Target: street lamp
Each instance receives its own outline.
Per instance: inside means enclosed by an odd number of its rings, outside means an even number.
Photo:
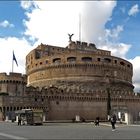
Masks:
[[[111,103],[110,90],[111,89],[107,88],[107,112],[108,120],[110,118],[111,110]]]
[[[107,96],[107,119],[111,118],[110,117],[111,111],[111,101],[110,90],[110,86],[109,88],[110,84],[110,83],[108,75],[106,75],[107,84],[109,85],[106,86]]]

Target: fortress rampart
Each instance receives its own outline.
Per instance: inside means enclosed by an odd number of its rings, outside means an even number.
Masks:
[[[95,44],[83,42],[76,41],[78,42],[72,42],[65,48],[60,47],[41,44],[37,48],[33,50],[27,55],[26,60],[26,71],[28,78],[28,85],[37,86],[41,88],[47,86],[54,85],[63,88],[68,88],[71,90],[83,90],[87,91],[92,90],[94,91],[99,90],[105,90],[108,84],[114,90],[122,90],[133,91],[132,79],[133,73],[133,68],[131,63],[125,60],[111,55],[111,51],[101,50],[96,48]]]

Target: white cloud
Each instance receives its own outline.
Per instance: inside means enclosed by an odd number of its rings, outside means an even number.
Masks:
[[[34,6],[35,6],[34,3],[34,1],[21,1],[21,7],[26,10],[28,10]]]
[[[18,68],[14,62],[14,72],[18,72],[25,73],[25,58],[27,54],[31,50],[31,46],[30,45],[24,38],[20,39],[13,37],[9,37],[7,38],[0,38],[0,47],[2,51],[0,51],[0,62],[1,66],[0,68],[0,72],[6,72],[8,73],[12,71],[12,57],[13,57],[12,55],[13,49],[18,63]]]
[[[0,26],[5,28],[8,27],[14,27],[14,25],[10,23],[8,22],[10,21],[5,20],[1,22],[0,21]]]
[[[123,14],[125,14],[126,10],[125,7],[121,7],[120,9]]]
[[[24,22],[24,23],[27,28],[25,34],[39,39],[40,42],[44,43],[57,45],[66,46],[68,42],[68,33],[74,33],[73,40],[79,40],[79,12],[81,15],[81,33],[82,41],[93,42],[97,43],[97,39],[99,35],[102,35],[106,22],[107,22],[112,14],[112,9],[116,6],[116,2],[114,1],[90,1],[86,2],[82,1],[35,1],[35,4],[40,8],[36,9],[35,9],[31,12],[27,14],[29,20],[25,21]]]
[[[128,44],[119,42],[119,38],[120,34],[123,30],[123,26],[121,25],[117,25],[115,28],[111,29],[105,29],[105,32],[102,34],[103,35],[98,37],[98,41],[97,43],[100,49],[103,49],[111,51],[111,54],[115,56],[122,57],[120,58],[125,58],[125,57],[127,53],[131,47],[131,44]]]
[[[135,90],[140,92],[140,75],[139,77],[140,73],[140,64],[139,66],[140,60],[140,56],[138,56],[133,59],[128,60],[133,64],[133,83],[135,87]]]
[[[132,6],[128,13],[129,16],[133,16],[137,14],[139,11],[139,9],[138,4],[134,4],[136,5]]]
[[[118,40],[120,34],[123,30],[123,26],[119,25],[116,26],[118,27],[111,29],[113,30],[109,29],[104,30],[106,31],[105,36],[105,37],[109,39],[110,37],[112,41],[113,40]]]
[[[131,47],[131,45],[130,44],[120,43],[113,44],[110,42],[109,42],[105,45],[103,45],[99,46],[100,49],[107,50],[111,51],[111,55],[119,57],[126,59],[125,54],[126,56],[126,54],[129,50]]]

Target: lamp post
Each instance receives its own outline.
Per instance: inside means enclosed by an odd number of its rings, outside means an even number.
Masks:
[[[110,90],[111,89],[107,88],[107,114],[108,120],[110,118],[111,108],[111,103]]]
[[[107,96],[107,119],[111,118],[110,117],[111,111],[111,101],[110,90],[110,86],[109,88],[110,84],[110,83],[108,75],[106,76],[107,80],[107,84],[109,85],[106,86]]]

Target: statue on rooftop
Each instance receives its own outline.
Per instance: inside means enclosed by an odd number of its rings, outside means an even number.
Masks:
[[[73,41],[72,40],[72,36],[75,34],[68,34],[69,38],[69,42]]]

